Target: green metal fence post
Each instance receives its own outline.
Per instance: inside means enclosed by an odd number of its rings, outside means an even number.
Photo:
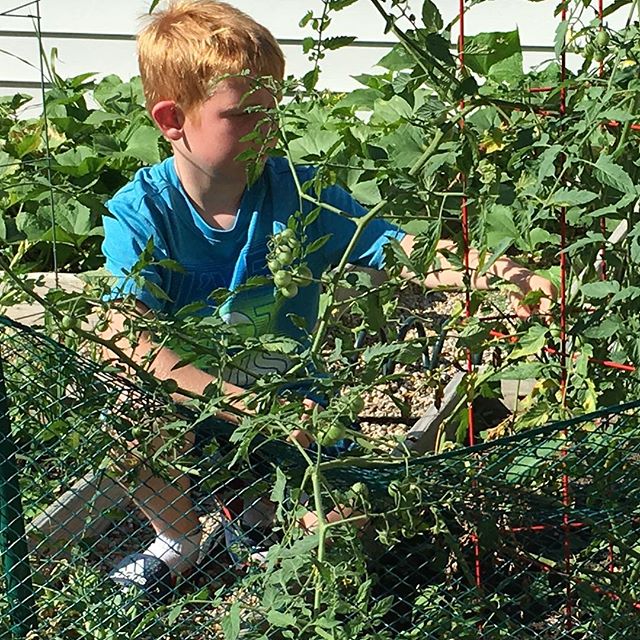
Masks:
[[[3,571],[11,622],[11,632],[15,638],[25,638],[28,631],[35,626],[35,600],[28,557],[28,548],[25,534],[24,517],[18,480],[18,470],[16,462],[16,447],[10,431],[10,421],[8,411],[8,403],[1,357],[0,359],[0,552],[2,556]]]

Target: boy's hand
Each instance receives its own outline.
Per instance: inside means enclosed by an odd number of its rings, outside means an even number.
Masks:
[[[510,303],[519,319],[526,319],[535,314],[545,315],[549,315],[553,301],[557,298],[558,293],[555,286],[547,279],[541,276],[532,273],[524,269],[522,274],[510,281],[519,287],[519,291],[509,291]],[[535,294],[538,293],[538,296],[534,295],[528,296],[534,300],[528,304],[523,304],[523,300],[530,294]]]
[[[313,436],[308,432],[304,430],[300,429],[296,429],[289,434],[289,440],[298,442],[303,448],[309,447],[314,441]]]

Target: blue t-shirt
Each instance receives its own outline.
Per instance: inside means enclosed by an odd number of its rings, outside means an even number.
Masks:
[[[290,217],[299,210],[308,215],[314,208],[313,203],[300,199],[289,165],[284,158],[269,158],[260,177],[243,195],[233,227],[227,230],[215,229],[206,223],[192,205],[177,176],[172,157],[156,165],[139,170],[132,181],[120,190],[106,205],[112,217],[105,217],[103,250],[107,269],[117,280],[113,290],[113,297],[131,293],[148,307],[164,314],[172,314],[190,303],[204,302],[213,314],[216,304],[209,298],[212,292],[222,287],[234,292],[252,276],[270,276],[266,263],[268,239],[285,228]],[[291,320],[290,313],[302,318],[309,333],[317,322],[320,287],[315,283],[299,289],[298,295],[291,299],[279,296],[271,283],[235,293],[219,311],[228,322],[243,324],[243,331],[255,336],[271,333],[300,338],[301,332]],[[330,239],[319,249],[308,256],[307,263],[316,279],[339,261],[355,231],[355,223],[348,218],[362,216],[366,210],[341,188],[334,186],[323,191],[319,200],[346,213],[342,215],[323,209],[315,220],[305,228],[307,244],[331,233]],[[402,239],[404,232],[388,222],[376,219],[367,225],[349,259],[350,263],[378,269],[384,266],[383,248],[390,238]],[[153,249],[153,262],[169,259],[179,263],[181,271],[153,264],[143,267],[141,275],[165,293],[168,299],[154,295],[148,286],[142,286],[128,276],[151,238]],[[308,167],[298,167],[295,172],[301,184],[313,178],[315,169]]]

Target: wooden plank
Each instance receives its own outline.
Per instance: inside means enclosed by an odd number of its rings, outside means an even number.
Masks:
[[[442,399],[439,403],[433,403],[429,406],[424,414],[407,433],[406,440],[395,448],[391,455],[400,457],[406,454],[407,450],[413,453],[422,455],[428,452],[433,452],[437,450],[437,446],[441,438],[440,430],[442,426],[452,415],[463,399],[461,384],[465,376],[465,372],[457,372],[445,387]],[[446,424],[443,436],[447,439],[453,439],[457,425],[453,424]]]
[[[28,275],[29,280],[39,281],[34,291],[42,297],[50,290],[58,288],[70,293],[79,293],[85,288],[85,282],[75,274],[68,274],[64,273],[58,274],[57,287],[55,274],[51,272],[35,272]],[[39,303],[32,301],[0,308],[0,312],[10,318],[29,326],[42,325],[44,318],[44,309]],[[88,329],[94,326],[97,317],[93,314],[87,318],[83,318],[83,328]],[[4,288],[0,282],[0,293]]]
[[[94,537],[104,531],[110,524],[109,512],[115,508],[127,508],[130,502],[128,492],[117,482],[103,472],[92,471],[81,478],[67,491],[57,498],[40,514],[33,519],[28,528],[28,534],[32,541],[33,546],[57,546],[70,540],[85,536]]]

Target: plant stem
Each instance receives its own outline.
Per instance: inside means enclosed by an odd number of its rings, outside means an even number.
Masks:
[[[365,228],[388,203],[388,199],[383,199],[362,217],[355,220],[356,229],[339,263],[331,280],[330,290],[333,301],[334,293],[348,263],[350,256]],[[409,171],[409,176],[414,177],[421,169],[438,148],[444,134],[443,129],[436,129],[431,143]],[[330,320],[333,303],[327,306],[319,323],[311,350],[311,354],[316,354],[322,345]]]
[[[623,152],[631,130],[632,121],[629,118],[624,124],[618,143],[611,155],[613,160],[616,160]],[[629,98],[628,102],[632,114],[634,114],[637,108],[638,102],[638,96],[635,94]]]
[[[317,528],[318,542],[317,560],[319,567],[316,581],[314,599],[314,612],[318,614],[321,604],[322,574],[320,570],[325,560],[325,545],[327,529],[326,519],[323,506],[320,476],[320,472],[317,466],[311,472],[314,497],[314,503],[315,513],[318,520]]]
[[[390,29],[398,38],[408,52],[428,77],[434,79],[433,69],[428,66],[423,60],[421,56],[425,52],[418,48],[404,32],[396,26],[394,17],[387,12],[378,0],[370,0],[376,9],[385,20]],[[454,73],[433,56],[430,56],[429,63],[435,67],[455,84],[460,84]]]

